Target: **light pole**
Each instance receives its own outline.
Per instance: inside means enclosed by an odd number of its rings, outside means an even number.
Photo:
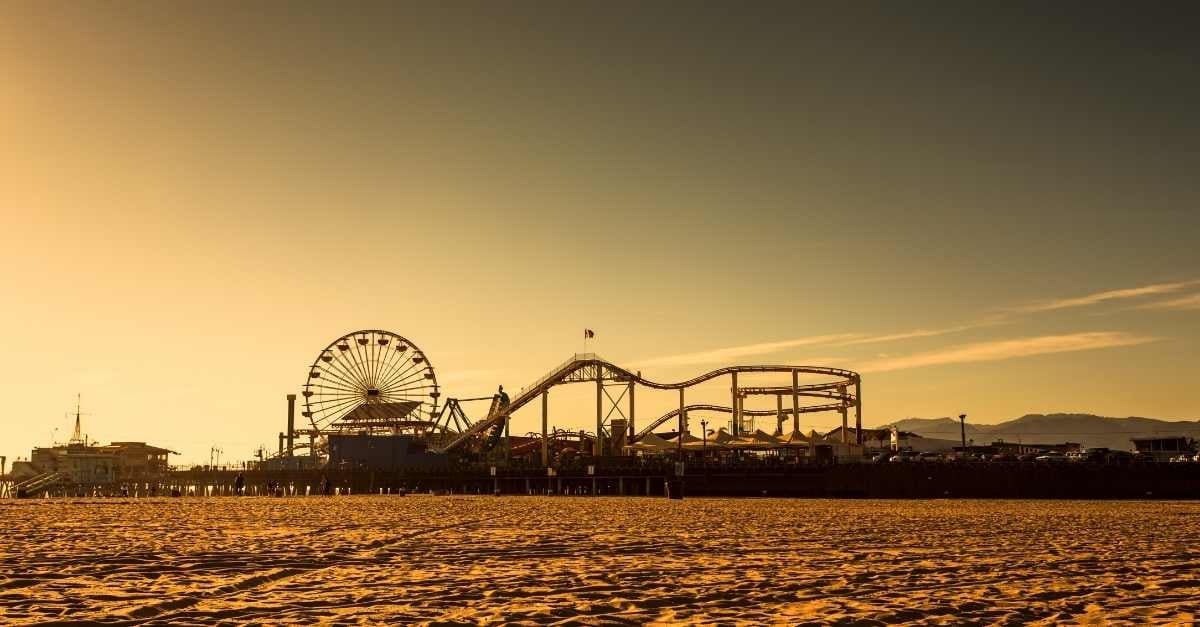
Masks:
[[[966,452],[965,422],[966,414],[959,414],[960,423],[960,427],[961,443],[963,449],[964,455]]]
[[[702,427],[702,458],[706,458],[707,434],[707,427],[708,421],[702,418],[700,422]]]

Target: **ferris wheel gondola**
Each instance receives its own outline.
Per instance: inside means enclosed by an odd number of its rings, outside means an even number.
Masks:
[[[315,434],[350,432],[384,433],[423,432],[433,425],[440,394],[433,366],[418,347],[410,341],[392,332],[380,330],[363,330],[347,334],[335,340],[320,352],[310,367],[302,392],[304,403],[302,416],[308,419]]]

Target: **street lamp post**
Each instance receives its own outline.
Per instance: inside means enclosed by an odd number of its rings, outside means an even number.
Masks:
[[[959,414],[960,424],[960,429],[961,443],[965,455],[966,452],[965,422],[966,414]]]
[[[702,427],[702,458],[706,458],[707,436],[707,427],[708,421],[702,418],[700,422]]]

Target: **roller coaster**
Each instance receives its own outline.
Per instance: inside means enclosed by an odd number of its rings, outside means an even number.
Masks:
[[[744,365],[723,367],[682,382],[657,382],[621,367],[593,353],[580,353],[573,356],[530,385],[520,390],[507,405],[494,403],[485,417],[434,450],[450,451],[462,446],[487,431],[505,423],[513,413],[539,397],[543,399],[543,424],[546,417],[546,396],[553,387],[566,384],[595,382],[597,390],[596,432],[599,449],[604,449],[603,442],[622,438],[609,429],[608,419],[615,412],[626,420],[634,439],[645,436],[672,419],[679,419],[678,432],[687,432],[687,413],[706,411],[733,414],[733,435],[737,436],[748,430],[745,418],[775,415],[781,425],[787,416],[793,417],[793,430],[799,430],[799,415],[807,413],[834,411],[843,414],[843,427],[848,427],[848,410],[854,408],[857,434],[861,426],[861,377],[855,372],[839,368],[785,365]],[[651,421],[639,431],[635,430],[635,386],[659,390],[679,390],[680,406]],[[731,405],[686,404],[686,389],[723,376],[730,377]],[[789,386],[759,387],[738,387],[738,375],[748,373],[791,374],[793,383]],[[746,396],[775,395],[778,401],[776,410],[747,410],[742,407]],[[799,375],[819,375],[836,378],[829,382],[799,384]],[[812,405],[800,405],[799,398],[818,398],[829,402]],[[615,399],[606,388],[616,385],[625,388]],[[791,407],[783,407],[783,398],[792,396]],[[627,413],[620,411],[621,400],[627,400]],[[605,412],[605,400],[611,404]]]
[[[596,393],[595,432],[579,434],[579,444],[590,441],[593,455],[620,455],[625,444],[639,440],[673,420],[676,433],[687,434],[689,413],[730,413],[731,436],[737,437],[751,434],[755,417],[776,416],[775,432],[779,434],[790,416],[793,431],[798,431],[801,414],[835,411],[842,416],[842,443],[849,443],[849,412],[853,409],[855,444],[861,444],[861,375],[841,368],[794,365],[738,365],[721,367],[685,381],[659,382],[617,365],[593,353],[577,353],[509,398],[503,394],[468,398],[449,398],[439,407],[440,394],[432,364],[412,342],[388,331],[370,330],[346,334],[323,349],[309,369],[303,392],[311,428],[294,431],[310,435],[309,454],[318,455],[317,438],[334,433],[408,434],[424,439],[430,452],[465,454],[490,450],[508,429],[512,414],[538,399],[542,400],[541,458],[547,464],[551,434],[548,428],[548,394],[554,387],[573,384],[595,384]],[[636,429],[636,392],[639,387],[661,391],[678,390],[679,405]],[[728,377],[730,405],[686,404],[688,390],[721,377]],[[789,384],[769,386],[739,386],[739,375],[789,375]],[[776,396],[776,409],[748,409],[743,406],[748,397]],[[472,421],[463,405],[474,402],[490,402],[484,417]],[[800,384],[801,375],[824,377],[826,381]],[[287,455],[291,455],[293,433],[289,431]]]

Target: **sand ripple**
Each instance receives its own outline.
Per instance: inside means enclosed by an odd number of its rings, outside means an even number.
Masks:
[[[995,501],[881,501],[666,499],[412,496],[401,498],[55,500],[0,503],[0,624],[88,620],[109,624],[330,623],[556,624],[743,623],[803,624],[853,621],[862,624],[1194,623],[1200,613],[1200,503]]]

